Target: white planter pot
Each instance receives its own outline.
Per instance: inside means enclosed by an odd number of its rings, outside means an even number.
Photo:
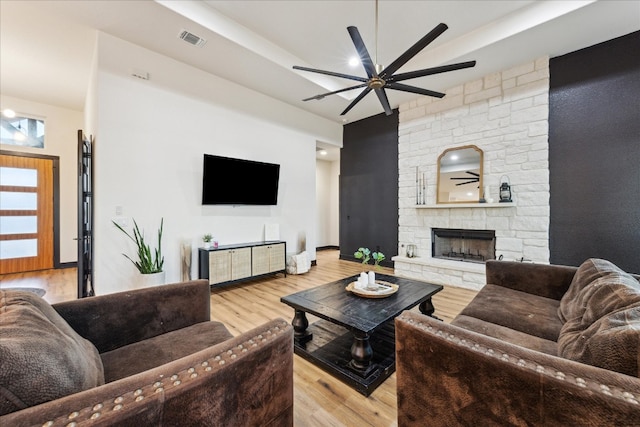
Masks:
[[[204,248],[205,249],[210,249],[211,247],[211,242],[203,242]]]
[[[161,285],[165,284],[165,271],[149,274],[140,274],[137,286],[137,288],[143,288]]]

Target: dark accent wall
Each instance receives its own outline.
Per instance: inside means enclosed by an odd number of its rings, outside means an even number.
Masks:
[[[339,221],[340,226],[339,235],[340,259],[354,260],[354,252],[360,247],[367,247],[374,251],[382,251],[387,258],[383,265],[392,266],[391,257],[396,255],[398,244],[398,126],[399,120],[398,111],[394,110],[393,114],[389,116],[382,114],[371,117],[343,126],[343,147],[341,151],[340,176],[339,190],[340,194]]]
[[[554,264],[580,265],[586,258],[593,257],[608,259],[626,271],[640,274],[640,56],[637,51],[640,44],[640,31],[550,60],[549,162],[550,166],[550,261]]]

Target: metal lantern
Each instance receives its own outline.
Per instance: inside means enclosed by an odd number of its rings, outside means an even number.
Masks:
[[[512,202],[512,196],[510,182],[508,177],[504,175],[501,179],[501,182],[499,190],[499,198],[500,198],[499,202]]]

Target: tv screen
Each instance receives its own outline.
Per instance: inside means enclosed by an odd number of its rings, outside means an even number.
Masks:
[[[205,154],[203,168],[203,182],[202,205],[276,205],[277,203],[280,165],[276,164],[239,159]]]

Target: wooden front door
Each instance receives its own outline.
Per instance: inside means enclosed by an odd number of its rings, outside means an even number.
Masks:
[[[53,268],[54,248],[54,192],[53,159],[1,154],[0,159],[0,274],[39,270]]]

